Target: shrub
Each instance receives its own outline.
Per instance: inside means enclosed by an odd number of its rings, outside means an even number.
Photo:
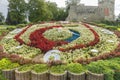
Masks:
[[[117,30],[117,27],[115,26],[107,26],[109,25],[105,26],[105,28],[112,30]]]
[[[114,70],[113,70],[110,68],[109,67],[108,63],[105,61],[101,60],[99,61],[90,63],[90,64],[85,67],[90,71],[94,73],[103,74],[105,75],[105,80],[114,80]]]
[[[75,73],[81,73],[86,71],[86,70],[81,64],[77,63],[71,63],[70,65],[69,63],[67,67],[68,71]]]
[[[20,28],[25,27],[27,25],[25,24],[19,24],[15,27]]]
[[[34,65],[34,66],[32,70],[36,72],[36,73],[40,73],[44,72],[48,70],[48,66],[45,64],[38,64]]]
[[[0,69],[6,69],[4,70],[9,69],[13,69],[20,66],[18,63],[13,63],[9,60],[5,58],[1,60],[0,61]]]
[[[117,63],[113,61],[107,61],[106,64],[106,66],[114,70],[119,70],[120,68],[120,64]],[[112,63],[112,64],[111,65],[111,63]]]
[[[33,67],[33,65],[31,64],[27,64],[22,66],[17,70],[21,72],[27,71],[31,71]]]
[[[114,71],[108,68],[103,71],[105,72],[103,72],[105,77],[103,78],[106,80],[114,80]]]
[[[17,28],[16,27],[16,26],[9,26],[8,25],[7,30],[11,31]]]
[[[66,65],[58,65],[56,66],[52,66],[50,69],[51,72],[57,74],[61,74],[65,72],[66,70]]]
[[[114,78],[114,80],[119,80],[120,78],[120,71],[115,71]]]

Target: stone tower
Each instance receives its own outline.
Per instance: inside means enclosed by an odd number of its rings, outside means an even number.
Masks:
[[[114,12],[115,0],[98,0],[98,6],[102,11],[100,12],[103,12],[104,19],[109,21],[113,21],[114,19]]]
[[[95,21],[101,21],[105,20],[110,21],[114,21],[114,12],[115,0],[98,0],[98,6],[87,6],[83,4],[78,4],[75,2],[77,4],[71,5],[70,6],[70,7],[68,18],[67,16],[66,20],[71,21],[84,21],[88,22]]]

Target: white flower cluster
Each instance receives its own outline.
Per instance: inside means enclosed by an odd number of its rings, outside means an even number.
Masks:
[[[54,28],[49,30],[48,30],[43,34],[45,38],[46,38],[53,41],[59,41],[67,39],[71,37],[72,36],[72,32],[71,32],[66,28],[67,29],[63,28]]]

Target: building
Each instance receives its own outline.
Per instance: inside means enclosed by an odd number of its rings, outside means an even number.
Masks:
[[[114,12],[115,0],[98,0],[98,6],[85,6],[84,4],[80,4],[76,5],[78,4],[74,5],[76,4],[70,6],[69,14],[66,20],[69,21],[102,21],[103,20],[114,21]]]

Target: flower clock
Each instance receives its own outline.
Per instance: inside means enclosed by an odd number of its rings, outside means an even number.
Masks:
[[[118,38],[113,32],[106,29],[91,25],[83,23],[65,23],[53,22],[55,23],[51,23],[33,24],[29,25],[21,29],[17,29],[11,32],[1,40],[0,44],[1,44],[4,50],[4,54],[5,53],[9,55],[17,55],[24,58],[25,59],[29,59],[41,62],[47,62],[43,60],[47,60],[50,59],[51,60],[58,59],[55,56],[56,55],[59,56],[59,60],[66,63],[75,62],[84,63],[88,63],[92,61],[109,58],[112,56],[119,56],[118,47],[119,49],[119,43]],[[53,53],[50,53],[48,52],[52,50],[56,50],[60,53],[55,53],[55,55]],[[48,55],[44,53],[48,53],[49,57],[47,56],[48,59],[44,56]]]

